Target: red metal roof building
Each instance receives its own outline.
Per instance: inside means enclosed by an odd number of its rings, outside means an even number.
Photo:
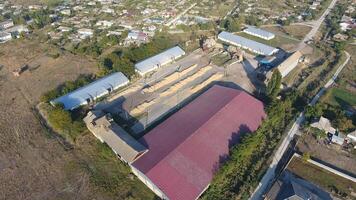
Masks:
[[[266,115],[264,111],[263,103],[243,91],[219,86],[214,86],[145,135],[140,141],[150,150],[145,154],[136,160],[131,166],[134,173],[152,190],[159,196],[164,199],[177,200],[190,200],[197,199],[205,190],[209,185],[214,175],[222,161],[227,158],[230,148],[237,143],[240,134],[255,131],[259,126]]]

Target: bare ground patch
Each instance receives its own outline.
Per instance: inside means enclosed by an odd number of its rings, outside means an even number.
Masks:
[[[356,174],[356,160],[351,153],[345,151],[341,149],[341,146],[332,144],[330,145],[326,144],[322,139],[318,140],[314,138],[311,134],[304,134],[300,141],[299,142],[297,147],[299,151],[304,152],[309,152],[312,156],[331,164],[335,166],[346,170],[354,174]]]

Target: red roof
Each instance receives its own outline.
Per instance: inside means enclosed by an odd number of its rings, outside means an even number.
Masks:
[[[242,133],[255,131],[261,123],[265,116],[263,104],[259,101],[245,92],[239,90],[218,86],[214,86],[145,135],[139,141],[148,147],[149,151],[132,164],[137,169],[147,176],[170,200],[189,200],[198,198],[201,193],[207,188],[220,164],[227,157],[230,147],[238,142],[238,136]]]

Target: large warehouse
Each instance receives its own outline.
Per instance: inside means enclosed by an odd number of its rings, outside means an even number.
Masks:
[[[144,60],[136,64],[135,63],[135,68],[136,72],[140,74],[142,76],[152,71],[153,71],[162,66],[172,62],[177,59],[185,55],[185,52],[179,46],[175,46],[175,47],[169,49],[154,56]]]
[[[274,38],[275,36],[276,35],[272,33],[264,30],[262,29],[257,28],[253,26],[248,26],[247,28],[242,31],[248,34],[267,40],[270,40]]]
[[[196,199],[206,190],[219,166],[228,156],[230,148],[237,143],[240,134],[255,131],[266,116],[264,109],[263,103],[252,96],[243,91],[215,85],[186,106],[170,117],[139,140],[144,145],[150,150],[132,163],[131,167],[134,174],[162,199],[179,200],[192,200]]]
[[[121,72],[117,72],[112,74],[95,81],[87,85],[65,95],[55,99],[50,102],[53,105],[60,103],[64,104],[64,109],[68,110],[72,110],[82,105],[85,105],[96,100],[96,99],[108,94],[113,91],[128,84],[129,82],[128,78]]]
[[[273,55],[273,54],[278,52],[278,49],[252,40],[227,32],[223,31],[218,35],[218,39],[229,44],[237,46],[241,48],[246,49],[257,54],[268,56]]]

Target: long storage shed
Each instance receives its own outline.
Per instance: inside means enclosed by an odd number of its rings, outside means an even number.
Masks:
[[[146,59],[136,64],[135,63],[135,68],[136,72],[140,74],[142,76],[152,71],[153,71],[162,66],[172,62],[177,59],[185,55],[185,51],[178,46],[174,47],[169,49],[156,55]]]
[[[257,54],[268,56],[273,55],[273,54],[278,52],[278,49],[252,40],[227,32],[223,31],[218,35],[218,39],[222,41],[223,42],[236,46],[240,47],[241,48],[246,49]]]
[[[108,94],[113,91],[128,84],[129,80],[122,72],[117,72],[97,80],[87,85],[65,95],[55,99],[50,102],[53,105],[60,103],[64,105],[64,110],[72,110],[80,106],[88,104],[103,96]]]

